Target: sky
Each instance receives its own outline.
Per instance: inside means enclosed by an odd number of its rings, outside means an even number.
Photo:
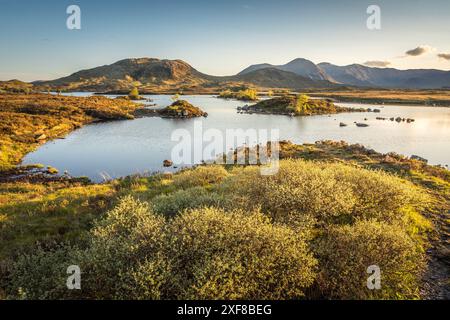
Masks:
[[[0,0],[0,80],[17,79],[26,81],[54,79],[80,70],[112,63],[123,58],[150,57],[165,59],[182,59],[201,72],[213,75],[233,75],[252,64],[261,63],[283,64],[299,57],[308,59],[316,63],[325,62],[341,65],[356,63],[394,67],[400,69],[432,68],[450,70],[450,0],[261,0],[129,0],[125,1],[73,0]],[[81,12],[81,30],[69,30],[65,24],[69,15],[65,12],[69,5],[79,5]],[[379,30],[367,29],[367,8],[371,5],[378,5],[381,11],[381,25]]]

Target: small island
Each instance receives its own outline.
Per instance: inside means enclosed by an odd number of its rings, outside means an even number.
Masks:
[[[230,90],[226,90],[219,93],[218,98],[229,99],[234,99],[244,101],[257,101],[258,99],[257,95],[258,95],[257,91],[253,89],[246,89],[244,90],[234,91]]]
[[[243,113],[250,113],[286,115],[293,116],[305,116],[316,115],[333,114],[347,112],[367,112],[368,110],[364,108],[352,108],[336,106],[331,100],[311,99],[306,95],[284,95],[286,96],[277,97],[262,101],[254,105],[241,107],[237,108],[238,112]]]
[[[186,118],[203,117],[207,117],[208,114],[197,107],[184,100],[177,100],[167,107],[161,110],[156,111],[161,117],[172,118]]]

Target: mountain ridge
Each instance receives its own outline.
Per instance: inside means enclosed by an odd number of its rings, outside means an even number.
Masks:
[[[251,65],[234,76],[212,76],[199,71],[183,60],[178,59],[174,60],[151,58],[137,58],[123,59],[110,64],[78,71],[67,76],[53,80],[32,82],[32,84],[41,88],[77,91],[125,91],[137,86],[147,92],[182,91],[217,91],[224,87],[241,85],[268,88],[284,88],[297,90],[310,89],[336,88],[346,86],[368,87],[392,89],[444,89],[450,87],[450,71],[431,69],[415,69],[401,70],[393,68],[386,68],[370,67],[360,64],[353,64],[345,66],[339,66],[326,62],[316,64],[309,60],[302,58],[295,59],[283,65],[274,65],[266,63]]]
[[[78,71],[68,76],[53,80],[32,82],[36,86],[55,88],[66,90],[98,90],[102,91],[115,90],[128,90],[133,87],[138,87],[148,91],[157,90],[167,90],[181,88],[192,90],[203,88],[217,88],[238,83],[270,88],[275,87],[295,89],[316,88],[327,88],[334,85],[327,81],[313,80],[291,72],[266,68],[250,71],[245,74],[230,76],[213,76],[205,74],[197,70],[182,60],[173,60],[150,58],[134,58],[120,60],[111,64]]]

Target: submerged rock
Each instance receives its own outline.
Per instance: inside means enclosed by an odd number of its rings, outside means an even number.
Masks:
[[[163,162],[163,166],[166,167],[171,167],[173,165],[173,161],[169,160],[164,160]]]

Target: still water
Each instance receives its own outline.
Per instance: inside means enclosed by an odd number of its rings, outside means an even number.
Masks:
[[[450,165],[450,108],[409,106],[377,106],[366,104],[338,103],[343,106],[371,108],[379,108],[382,113],[347,113],[329,116],[293,117],[277,115],[237,114],[236,107],[245,105],[245,102],[219,99],[212,96],[183,96],[182,98],[201,108],[209,114],[208,118],[186,119],[167,119],[155,117],[100,123],[88,125],[69,134],[66,138],[48,142],[34,152],[27,155],[23,160],[23,164],[40,163],[55,167],[61,172],[67,171],[74,176],[87,176],[96,181],[139,173],[173,170],[164,168],[162,164],[165,159],[171,159],[172,149],[180,142],[172,140],[172,133],[177,129],[186,129],[194,138],[194,125],[198,130],[200,122],[204,134],[209,129],[219,130],[225,136],[226,129],[243,129],[268,130],[270,138],[270,129],[279,129],[279,140],[290,140],[296,143],[313,143],[319,140],[344,140],[351,143],[360,143],[379,152],[387,153],[392,151],[409,156],[418,155],[429,160],[430,164]],[[159,107],[164,107],[172,103],[170,95],[147,96]],[[375,117],[398,117],[415,119],[414,123],[384,121],[376,120]],[[354,121],[368,123],[369,127],[356,127]],[[264,143],[264,136],[258,135],[258,141],[249,141],[249,143]],[[348,127],[339,127],[340,122],[347,123]]]

